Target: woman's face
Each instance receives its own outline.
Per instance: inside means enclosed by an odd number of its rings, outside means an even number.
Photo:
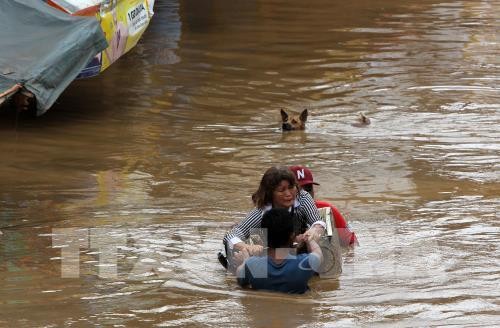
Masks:
[[[288,208],[293,205],[297,194],[297,189],[295,185],[291,185],[288,181],[282,180],[278,186],[274,189],[273,194],[273,207],[284,208]]]

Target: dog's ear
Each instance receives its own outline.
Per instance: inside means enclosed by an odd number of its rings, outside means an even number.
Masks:
[[[362,112],[360,112],[360,119],[361,123],[366,124],[366,125],[370,124],[370,119]]]
[[[306,122],[307,120],[308,115],[308,111],[309,110],[305,109],[301,112],[300,117],[300,118],[302,122]]]
[[[288,114],[282,109],[280,109],[281,116],[284,123],[288,118]]]

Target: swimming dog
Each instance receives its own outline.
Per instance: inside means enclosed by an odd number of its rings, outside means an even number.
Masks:
[[[371,124],[371,120],[361,112],[359,115],[357,122],[352,124],[352,126],[359,127],[363,127],[367,126]]]
[[[283,109],[280,110],[282,121],[282,130],[284,131],[299,130],[304,130],[306,121],[307,121],[308,111],[307,109],[304,109],[300,114],[292,113],[290,115]]]

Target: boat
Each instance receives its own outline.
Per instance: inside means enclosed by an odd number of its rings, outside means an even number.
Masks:
[[[33,108],[38,116],[44,114],[54,103],[67,86],[76,79],[92,77],[100,74],[136,45],[147,28],[153,15],[154,0],[1,0],[0,5],[0,106],[10,105],[19,110]]]

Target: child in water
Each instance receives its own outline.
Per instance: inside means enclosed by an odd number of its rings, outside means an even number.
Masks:
[[[303,293],[309,290],[308,281],[318,271],[323,260],[322,252],[317,239],[320,235],[302,235],[298,238],[307,245],[308,253],[296,254],[292,243],[297,240],[294,230],[293,216],[286,208],[272,208],[263,214],[261,227],[267,230],[267,254],[263,256],[250,256],[245,248],[235,254],[235,261],[241,263],[237,268],[236,272],[238,284],[243,287],[249,287],[253,289],[275,291],[287,293]]]

